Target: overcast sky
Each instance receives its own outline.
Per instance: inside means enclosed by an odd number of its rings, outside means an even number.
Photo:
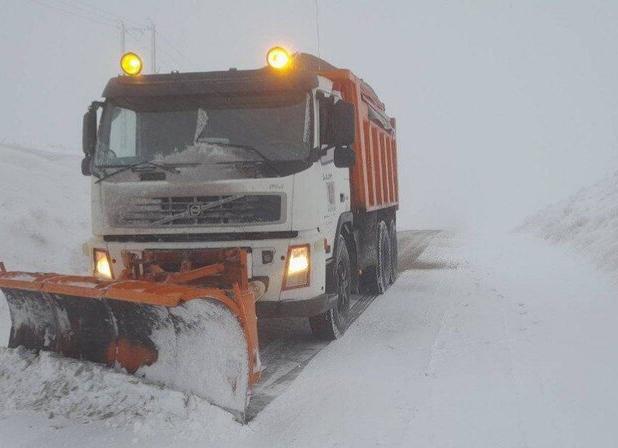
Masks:
[[[388,113],[397,118],[401,199],[400,226],[404,228],[514,226],[528,214],[618,169],[617,119],[618,115],[618,1],[425,1],[319,1],[320,55],[337,66],[349,68],[370,83],[386,104]],[[154,1],[106,0],[0,0],[0,140],[38,146],[60,145],[80,151],[81,117],[90,101],[98,98],[108,78],[117,74],[121,43],[114,15],[123,17],[129,26],[144,27],[151,18],[160,33],[159,71],[191,71],[261,67],[266,49],[280,42],[297,51],[316,52],[315,5],[313,0],[277,1],[198,0]],[[148,35],[133,30],[126,46],[141,53],[149,64]],[[96,12],[83,5],[96,5]]]

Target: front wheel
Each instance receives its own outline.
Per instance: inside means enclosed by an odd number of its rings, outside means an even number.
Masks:
[[[352,273],[349,253],[345,239],[342,235],[339,235],[336,243],[336,251],[333,270],[335,269],[334,275],[335,287],[338,296],[336,306],[321,314],[308,318],[312,332],[317,338],[324,340],[334,340],[342,336],[349,324],[350,310],[350,304],[352,289]]]

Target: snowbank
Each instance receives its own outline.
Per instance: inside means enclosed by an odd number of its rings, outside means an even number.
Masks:
[[[81,155],[77,152],[49,151],[10,145],[0,145],[0,177],[2,184],[0,195],[0,258],[10,270],[45,271],[68,273],[86,273],[89,261],[82,253],[81,245],[90,236],[89,179],[81,175],[80,168]],[[0,292],[0,346],[6,346],[10,325],[5,300]]]
[[[71,273],[84,272],[88,270],[88,260],[82,253],[81,246],[90,236],[89,178],[82,176],[80,170],[81,155],[76,152],[72,154],[12,146],[0,145],[0,177],[2,181],[2,190],[0,194],[0,258],[10,270],[62,271]]]
[[[589,258],[601,269],[611,272],[618,272],[618,172],[613,175],[592,186],[583,189],[567,199],[550,206],[527,219],[517,230],[532,234],[554,243],[562,243],[574,248],[583,255]]]

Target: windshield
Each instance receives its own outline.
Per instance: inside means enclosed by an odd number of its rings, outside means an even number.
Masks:
[[[141,162],[150,161],[173,165],[215,165],[246,164],[265,165],[276,169],[276,165],[292,162],[305,162],[308,158],[312,144],[311,101],[308,93],[292,98],[276,100],[242,99],[242,104],[238,101],[218,102],[224,104],[213,104],[207,100],[188,103],[167,98],[151,100],[142,104],[118,104],[112,101],[107,102],[102,117],[95,161],[97,167],[125,166]]]

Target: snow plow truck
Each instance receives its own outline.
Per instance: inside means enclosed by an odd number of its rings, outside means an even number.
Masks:
[[[308,318],[315,337],[330,340],[340,337],[349,325],[350,298],[357,293],[382,294],[395,279],[397,270],[396,212],[398,208],[397,156],[395,123],[372,88],[349,70],[336,68],[318,57],[274,47],[267,54],[267,64],[260,69],[141,75],[142,60],[132,52],[120,59],[124,74],[110,80],[102,93],[103,101],[93,101],[83,119],[83,174],[91,177],[92,238],[87,242],[92,274],[87,276],[7,271],[0,262],[0,286],[8,302],[12,324],[8,346],[55,352],[67,357],[101,363],[181,391],[198,395],[242,418],[261,370],[256,319],[287,316]]]

